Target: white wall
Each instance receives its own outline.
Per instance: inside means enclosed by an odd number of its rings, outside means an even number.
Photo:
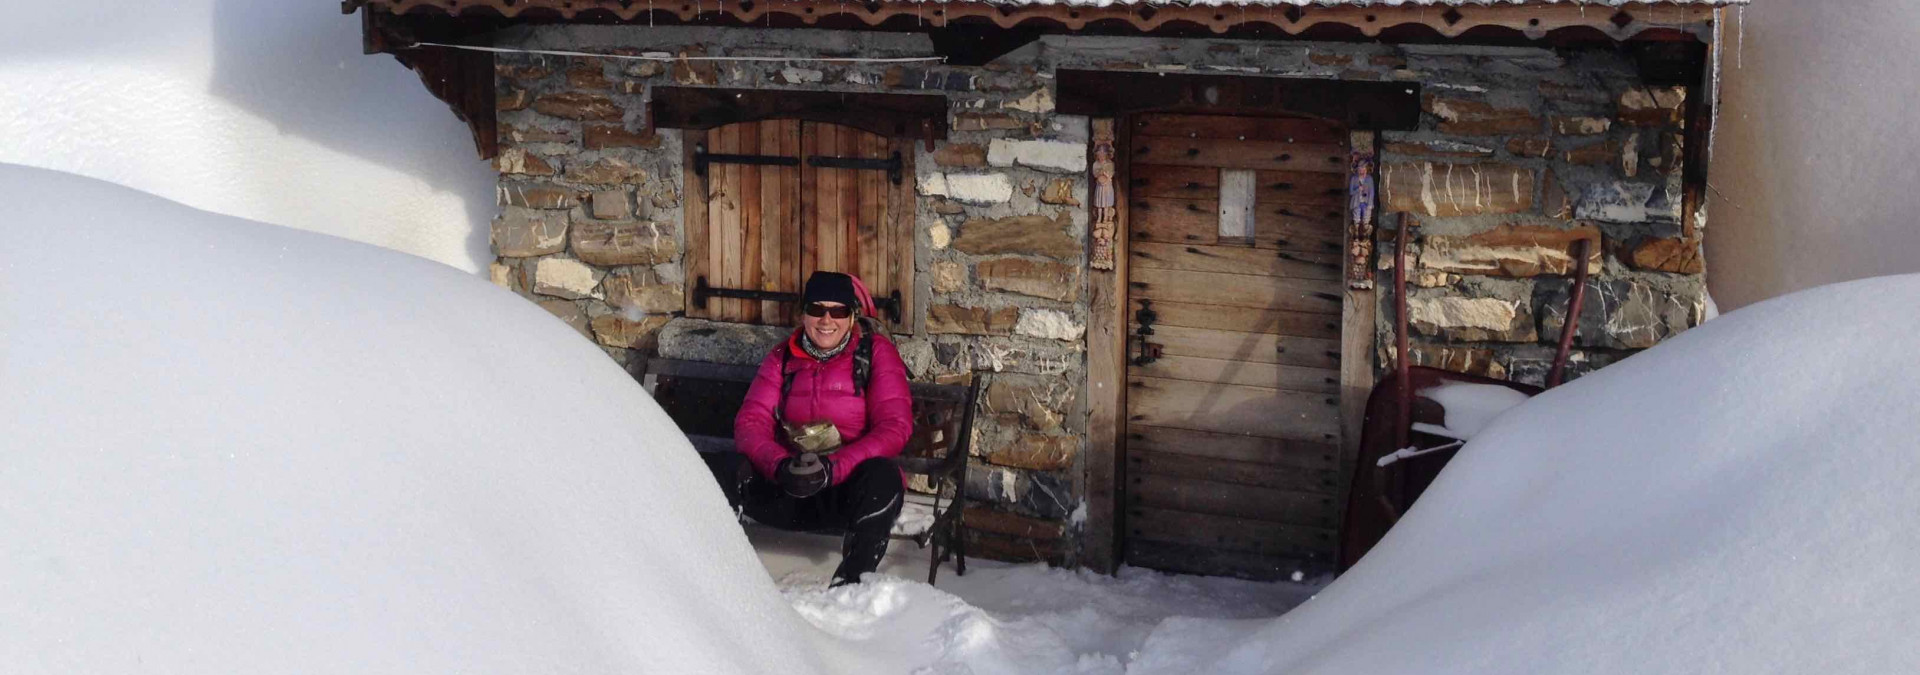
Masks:
[[[487,223],[493,212],[494,173],[476,154],[465,126],[392,57],[361,55],[358,17],[339,14],[339,3],[328,0],[179,0],[165,3],[98,0],[65,0],[8,7],[0,28],[0,161],[67,171],[127,185],[202,209],[365,241],[477,272],[490,260]]]
[[[1709,288],[1724,310],[1806,287],[1869,276],[1920,271],[1920,113],[1920,2],[1909,0],[1755,0],[1749,8],[1733,13],[1725,32],[1722,105],[1710,182],[1714,188],[1706,242]]]

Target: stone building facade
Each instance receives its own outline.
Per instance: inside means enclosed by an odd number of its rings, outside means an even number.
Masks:
[[[978,506],[966,516],[976,554],[1075,563],[1086,500],[1089,360],[1089,119],[1056,112],[1056,73],[1064,69],[1233,75],[1418,84],[1422,100],[1418,128],[1379,135],[1381,237],[1376,266],[1390,279],[1394,223],[1413,222],[1409,303],[1414,362],[1538,384],[1554,352],[1571,284],[1571,241],[1590,241],[1592,280],[1574,344],[1574,374],[1610,364],[1702,322],[1706,304],[1699,239],[1704,213],[1687,213],[1682,178],[1687,100],[1697,87],[1648,86],[1626,53],[1613,49],[1128,37],[1049,36],[980,67],[809,59],[925,56],[925,40],[913,34],[677,27],[555,25],[518,28],[494,40],[499,47],[603,53],[605,58],[502,53],[495,57],[500,181],[492,280],[551,311],[626,365],[650,355],[736,363],[756,362],[785,329],[688,319],[683,212],[688,181],[680,132],[648,125],[649,92],[659,86],[942,93],[950,104],[950,133],[930,148],[914,143],[913,312],[895,338],[916,380],[949,381],[977,372],[986,379],[967,490]],[[1377,295],[1377,368],[1391,363],[1391,293]],[[767,61],[646,60],[616,57],[653,55],[774,58]]]

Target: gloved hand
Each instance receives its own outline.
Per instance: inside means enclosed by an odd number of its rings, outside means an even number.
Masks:
[[[826,487],[830,482],[832,474],[832,466],[830,460],[814,453],[801,453],[796,456],[781,461],[776,470],[776,480],[786,494],[798,498],[809,498]]]

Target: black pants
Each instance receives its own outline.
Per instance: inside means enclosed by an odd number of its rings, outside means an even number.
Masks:
[[[783,530],[839,532],[843,534],[843,560],[834,573],[833,585],[857,582],[862,574],[876,570],[886,551],[893,525],[901,512],[905,490],[896,463],[888,458],[871,458],[857,465],[845,480],[804,499],[787,495],[777,484],[756,474],[745,456],[734,451],[701,455],[717,479],[730,505],[760,523]]]

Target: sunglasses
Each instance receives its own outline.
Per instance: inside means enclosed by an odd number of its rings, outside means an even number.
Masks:
[[[844,319],[850,317],[853,311],[852,307],[845,305],[828,305],[821,303],[809,303],[804,309],[806,315],[814,317],[830,317],[836,319]]]

